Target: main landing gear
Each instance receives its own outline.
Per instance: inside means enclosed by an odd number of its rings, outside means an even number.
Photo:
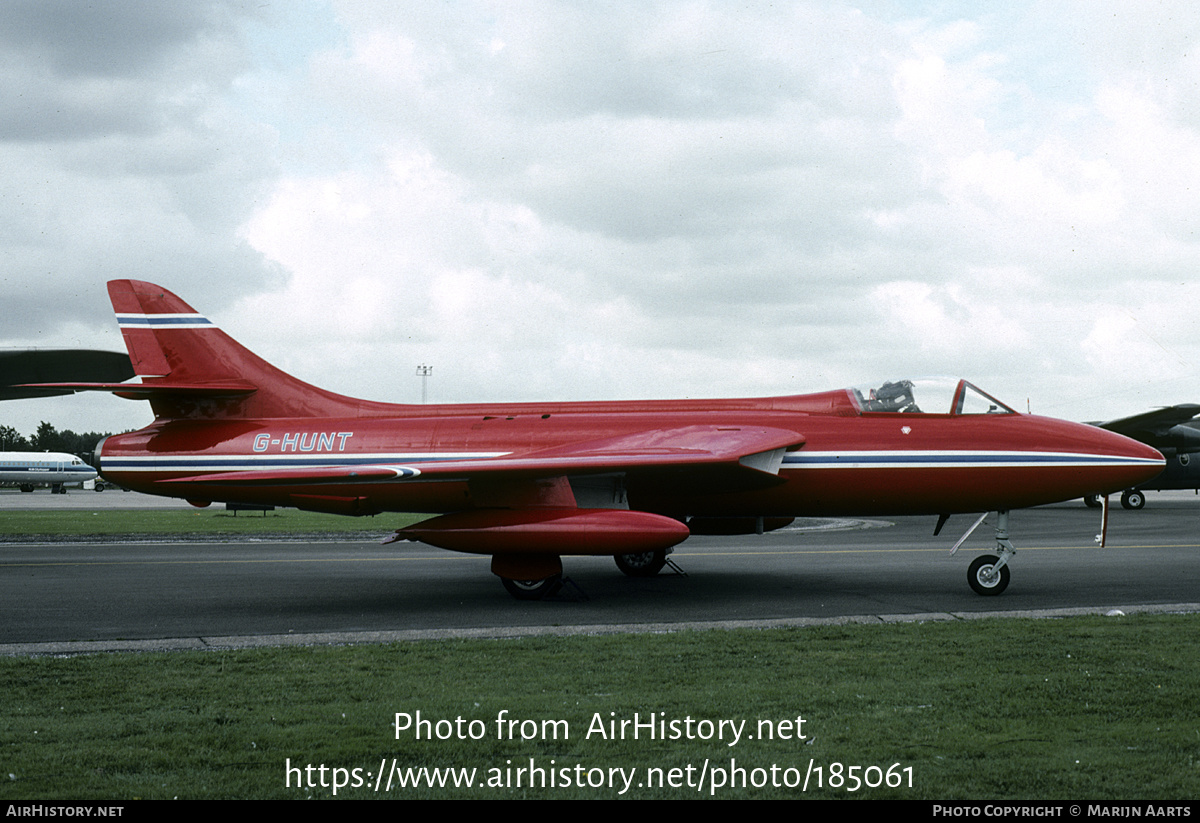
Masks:
[[[568,581],[562,574],[561,558],[551,555],[520,555],[506,554],[493,556],[492,571],[499,576],[504,587],[514,599],[530,601],[541,600],[556,595]],[[617,566],[627,577],[646,578],[656,576],[664,567],[669,566],[679,573],[684,573],[668,557],[672,549],[667,549],[613,556]]]
[[[997,511],[997,523],[995,534],[997,554],[987,554],[977,557],[970,565],[968,571],[968,582],[972,590],[983,596],[995,596],[1001,594],[1008,586],[1011,574],[1007,564],[1016,551],[1009,539],[1009,511]],[[951,555],[955,554],[962,544],[983,521],[987,513],[984,513],[951,549]]]
[[[560,573],[540,580],[519,580],[507,578],[501,578],[502,584],[512,597],[519,600],[540,600],[551,596],[559,591],[563,584],[563,577]]]
[[[668,562],[667,558],[668,550],[658,550],[632,554],[617,555],[613,558],[619,570],[629,577],[644,578],[656,576]]]

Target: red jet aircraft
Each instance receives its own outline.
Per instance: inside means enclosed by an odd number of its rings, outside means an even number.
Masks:
[[[1091,426],[1017,413],[965,381],[905,381],[806,395],[750,399],[446,405],[394,405],[354,399],[316,388],[277,369],[244,348],[168,290],[146,282],[117,279],[107,286],[139,383],[55,384],[61,389],[111,391],[123,397],[150,401],[156,420],[141,431],[108,437],[96,449],[97,466],[105,478],[137,491],[186,499],[199,507],[215,501],[259,504],[352,515],[416,511],[437,515],[396,532],[392,540],[413,540],[457,551],[492,555],[492,571],[518,599],[540,599],[562,585],[561,555],[611,555],[626,575],[657,575],[672,548],[692,534],[763,533],[801,516],[940,515],[938,529],[951,513],[1000,512],[996,555],[982,555],[970,567],[969,583],[980,594],[1000,594],[1009,581],[1007,510],[1131,488],[1163,471],[1164,459],[1154,448]]]

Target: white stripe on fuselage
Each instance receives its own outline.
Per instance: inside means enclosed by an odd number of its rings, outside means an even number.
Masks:
[[[1043,468],[1154,465],[1160,462],[1151,459],[1086,453],[1022,451],[902,451],[881,450],[855,452],[839,451],[790,453],[785,456],[781,469],[787,471],[871,469]],[[105,471],[229,471],[277,468],[312,468],[359,465],[399,465],[454,461],[480,460],[508,456],[511,452],[406,452],[357,454],[335,453],[200,455],[169,455],[109,456],[104,458]]]
[[[939,450],[935,451],[878,450],[874,451],[802,451],[785,455],[782,469],[787,470],[845,469],[978,468],[1007,468],[1125,466],[1159,464],[1158,460],[1125,456],[1067,452]]]
[[[257,470],[278,468],[295,469],[346,466],[394,466],[435,462],[485,459],[506,456],[509,452],[487,452],[465,453],[431,452],[430,453],[320,454],[271,455],[255,454],[213,456],[161,455],[149,456],[105,456],[102,460],[105,471],[152,471],[157,472],[180,471],[222,471]]]

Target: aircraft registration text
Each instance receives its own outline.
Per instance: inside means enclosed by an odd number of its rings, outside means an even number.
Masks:
[[[296,433],[285,433],[280,437],[274,437],[268,433],[260,433],[254,437],[253,451],[257,453],[266,452],[274,448],[281,452],[330,452],[335,451],[334,445],[336,439],[337,451],[344,451],[346,442],[354,434],[350,432],[298,432]]]

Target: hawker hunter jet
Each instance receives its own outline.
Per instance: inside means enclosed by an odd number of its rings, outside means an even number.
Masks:
[[[150,403],[156,420],[141,431],[107,437],[95,450],[101,475],[126,488],[207,505],[212,502],[260,504],[353,515],[416,511],[433,516],[398,531],[391,538],[492,556],[492,571],[518,599],[540,599],[562,585],[562,555],[611,555],[629,576],[657,575],[673,547],[694,533],[762,533],[802,516],[939,515],[939,528],[950,514],[998,511],[997,552],[972,562],[968,582],[980,594],[999,594],[1009,581],[1008,510],[1133,487],[1161,472],[1164,460],[1153,448],[1096,427],[1018,413],[965,381],[899,381],[805,395],[747,399],[444,405],[396,405],[353,399],[311,386],[262,361],[169,291],[151,283],[118,279],[107,286],[139,383],[58,384],[41,388],[106,391]]]

